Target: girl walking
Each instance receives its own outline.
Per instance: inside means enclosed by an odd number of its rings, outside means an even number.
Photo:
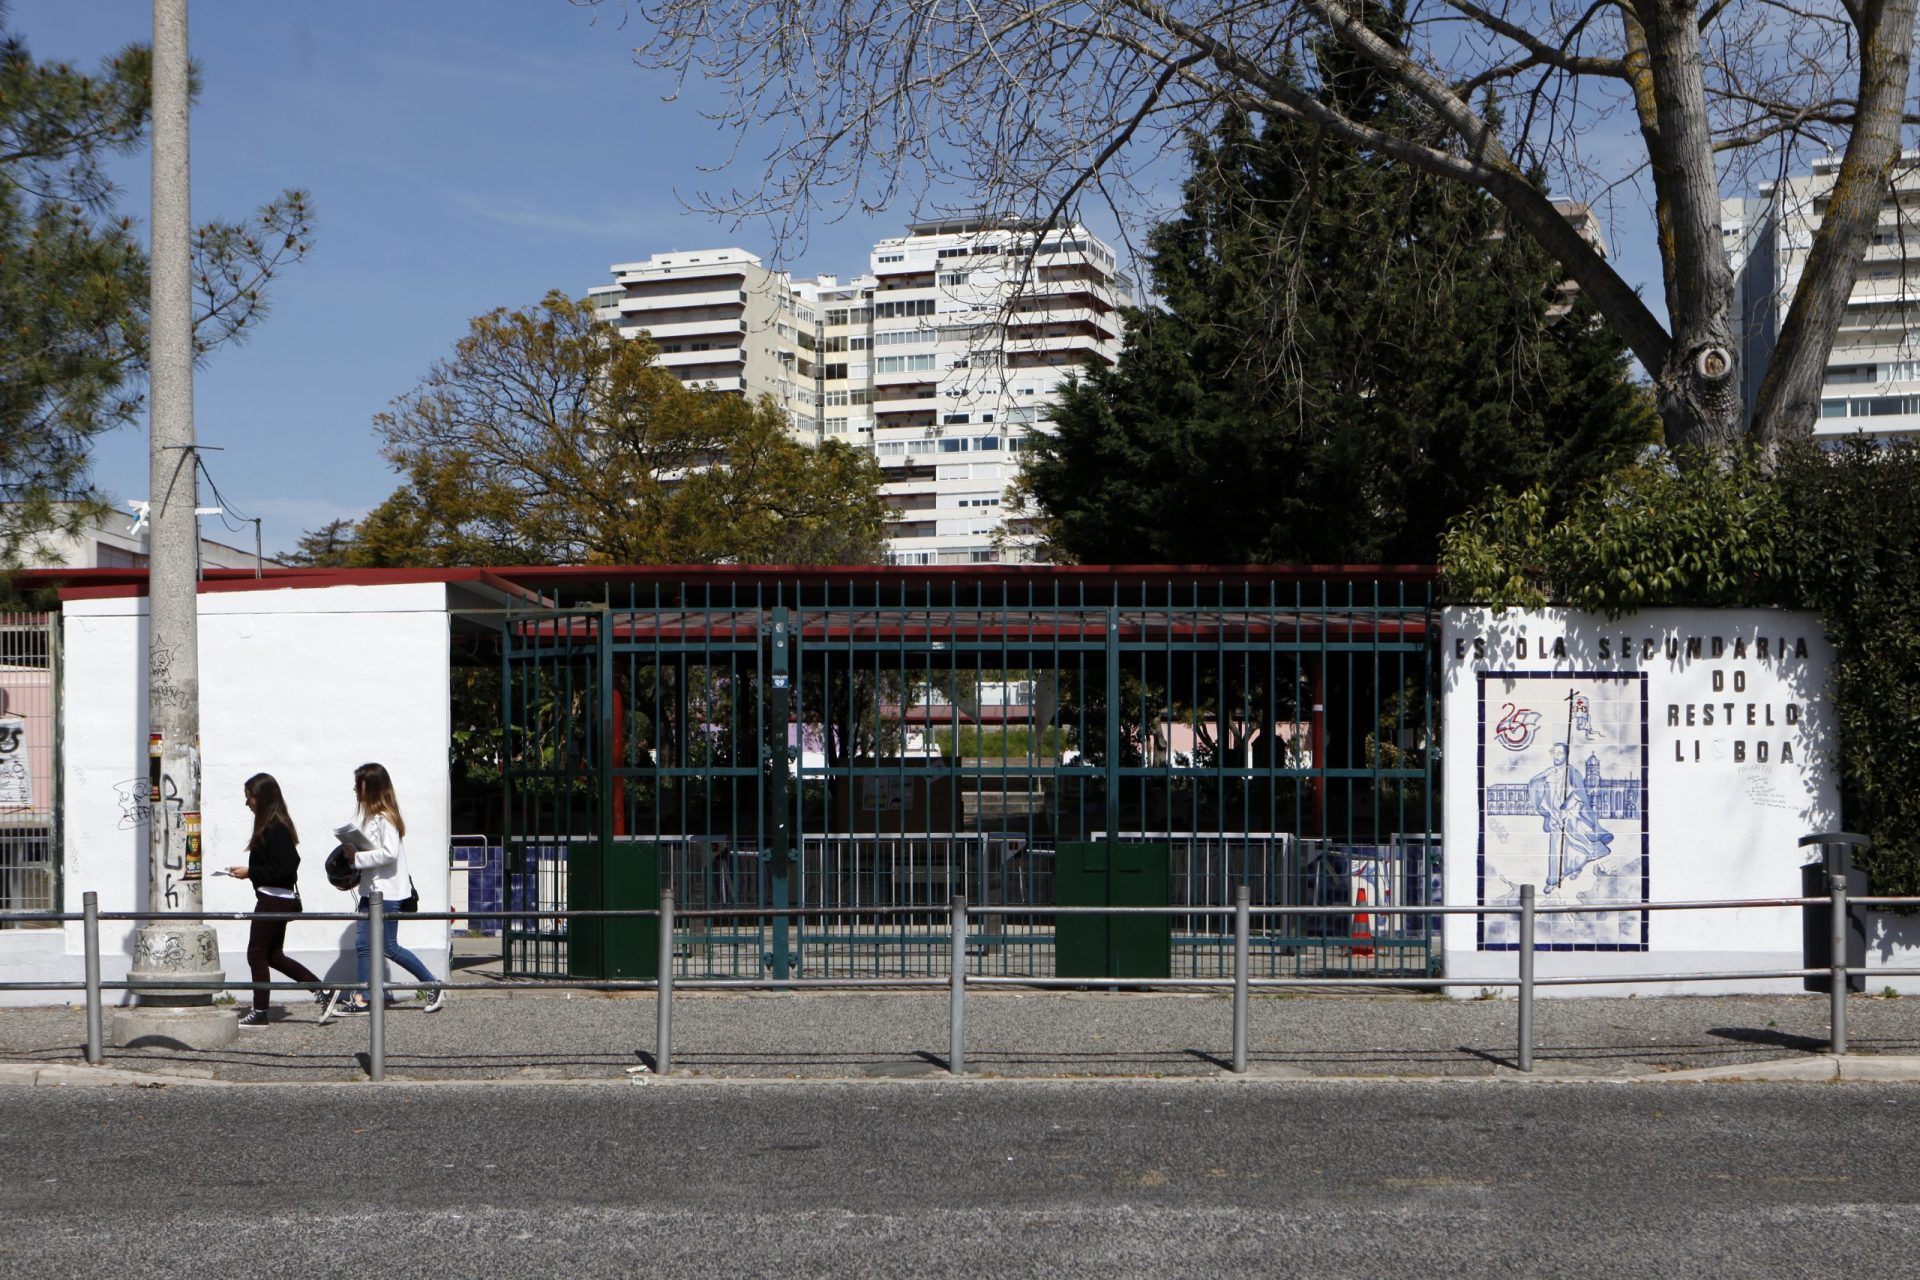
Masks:
[[[417,899],[404,846],[405,826],[387,769],[376,762],[360,766],[354,774],[354,792],[357,804],[357,825],[372,848],[353,852],[353,866],[359,870],[359,919],[356,929],[357,982],[364,987],[370,975],[371,928],[368,910],[370,893],[379,891],[388,910],[383,919],[382,954],[424,984],[434,984],[436,978],[418,957],[399,944],[397,909],[409,897]],[[336,1012],[361,1013],[368,1008],[363,997],[356,996],[349,1003],[336,993],[322,1020]],[[426,985],[426,1013],[437,1012],[445,1006],[445,994],[438,986]]]
[[[297,886],[298,838],[277,780],[265,773],[257,773],[244,782],[245,802],[255,817],[246,865],[228,868],[233,878],[251,881],[256,895],[255,913],[299,913],[302,909]],[[247,954],[252,983],[270,982],[270,968],[293,981],[316,984],[320,981],[309,969],[284,954],[284,941],[289,921],[261,919],[258,915],[251,921]],[[253,991],[252,1009],[240,1019],[239,1026],[251,1029],[269,1025],[270,992],[264,988]],[[323,1005],[329,1000],[329,992],[318,991],[314,998]]]

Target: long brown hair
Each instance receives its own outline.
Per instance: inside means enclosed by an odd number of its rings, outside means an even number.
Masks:
[[[245,781],[244,786],[245,795],[254,803],[254,827],[248,847],[249,854],[259,852],[264,846],[268,828],[276,823],[284,827],[290,839],[297,845],[298,835],[286,806],[280,786],[275,778],[265,773],[257,773]]]
[[[384,816],[389,820],[398,835],[404,838],[406,827],[398,807],[390,775],[383,765],[376,763],[367,763],[356,769],[354,776],[355,793],[362,814],[366,816]]]

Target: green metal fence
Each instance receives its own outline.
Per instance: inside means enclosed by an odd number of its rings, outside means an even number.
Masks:
[[[980,905],[1049,905],[1062,844],[1111,841],[1167,845],[1171,904],[1225,906],[1244,882],[1255,905],[1435,902],[1439,873],[1430,575],[1423,572],[995,569],[967,571],[612,571],[595,584],[577,570],[546,604],[508,617],[504,653],[509,910],[566,907],[569,850],[651,844],[682,909],[824,907],[827,916],[701,919],[675,935],[678,971],[691,976],[917,976],[946,970],[945,907],[954,893]],[[1394,917],[1356,938],[1345,915],[1283,917],[1254,940],[1259,976],[1430,972],[1435,928],[1425,916]],[[1052,919],[998,916],[974,949],[982,973],[1052,976]],[[1177,919],[1170,958],[1174,975],[1224,977],[1231,940],[1214,917]],[[567,971],[565,930],[510,926],[503,935],[506,971],[531,977]]]

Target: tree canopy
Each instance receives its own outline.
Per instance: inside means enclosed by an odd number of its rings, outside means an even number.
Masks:
[[[1861,257],[1873,233],[1911,109],[1915,0],[1396,0],[966,0],[821,0],[626,0],[645,20],[640,62],[731,93],[721,116],[768,157],[764,180],[703,198],[705,207],[732,214],[771,213],[794,235],[825,196],[862,211],[949,197],[973,209],[1058,223],[1103,198],[1122,215],[1145,199],[1168,143],[1233,109],[1316,127],[1330,142],[1486,191],[1506,210],[1509,233],[1530,237],[1556,259],[1651,374],[1669,445],[1721,452],[1749,429],[1764,445],[1810,433],[1826,361]],[[1732,277],[1722,240],[1721,195],[1837,154],[1835,181],[1754,406],[1744,406]],[[1555,209],[1554,196],[1605,207],[1613,198],[1647,201],[1663,271],[1665,319]],[[1417,109],[1400,118],[1366,118],[1327,90],[1351,59],[1365,64]]]
[[[656,363],[651,341],[619,339],[583,305],[556,291],[532,308],[496,310],[471,321],[468,334],[375,424],[404,483],[360,523],[347,558],[359,565],[606,563],[862,563],[882,558],[888,510],[880,494],[881,475],[872,458],[834,440],[814,448],[792,438],[773,403],[688,387]]]
[[[1147,261],[1162,305],[1131,311],[1120,363],[1068,385],[1052,412],[1055,434],[1033,438],[1021,495],[1056,552],[1083,561],[1118,563],[1258,562],[1433,563],[1445,525],[1498,487],[1514,492],[1538,483],[1565,494],[1621,465],[1657,437],[1658,425],[1645,391],[1631,384],[1621,341],[1563,286],[1561,271],[1533,242],[1504,234],[1505,212],[1487,196],[1403,165],[1378,166],[1287,121],[1257,125],[1232,113],[1212,137],[1195,142],[1180,214],[1151,231]],[[1402,109],[1389,92],[1367,110],[1376,115]],[[1348,92],[1372,91],[1365,77]]]
[[[85,522],[102,508],[87,479],[90,444],[99,434],[132,421],[141,410],[148,299],[147,259],[129,219],[115,213],[116,192],[102,168],[109,156],[135,151],[146,140],[151,100],[150,54],[143,46],[127,47],[90,75],[63,63],[38,63],[20,36],[0,28],[0,318],[0,504],[0,568],[17,561],[39,535]],[[289,190],[244,221],[201,225],[194,234],[195,344],[201,354],[242,336],[267,313],[266,283],[281,269],[305,256],[312,242],[307,196]]]

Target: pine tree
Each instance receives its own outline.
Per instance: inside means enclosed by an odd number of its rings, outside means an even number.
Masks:
[[[1071,382],[1052,414],[1057,435],[1038,441],[1023,478],[1024,496],[1057,554],[1089,562],[1433,563],[1445,524],[1491,490],[1547,482],[1564,494],[1623,461],[1659,434],[1650,398],[1629,380],[1624,345],[1562,286],[1560,272],[1530,240],[1504,234],[1499,207],[1479,192],[1336,148],[1304,128],[1227,115],[1212,136],[1194,143],[1181,213],[1151,233],[1148,260],[1160,304],[1133,311],[1120,363]],[[1330,77],[1348,112],[1401,114],[1406,109],[1357,66]]]
[[[82,524],[104,508],[86,475],[91,443],[100,433],[133,421],[142,406],[140,375],[146,352],[147,258],[133,234],[133,221],[115,213],[115,191],[102,169],[108,156],[133,152],[145,139],[150,113],[151,57],[144,47],[128,47],[90,76],[64,63],[37,63],[20,37],[0,29],[0,569],[19,560],[42,534]],[[241,336],[266,311],[265,284],[278,270],[304,256],[310,245],[310,221],[304,194],[290,190],[242,223],[207,223],[195,233],[196,349],[201,352]]]

